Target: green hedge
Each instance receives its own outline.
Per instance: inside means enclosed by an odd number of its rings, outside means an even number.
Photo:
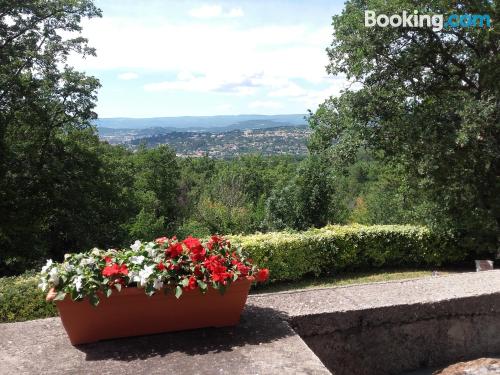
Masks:
[[[433,266],[460,261],[465,258],[466,253],[458,247],[453,235],[442,233],[434,233],[425,227],[404,225],[382,225],[372,226],[350,225],[348,226],[332,226],[300,232],[280,232],[242,236],[230,236],[233,242],[241,243],[256,263],[271,270],[271,281],[297,280],[307,275],[318,275],[330,274],[344,270],[369,269],[380,267],[414,267]]]
[[[57,311],[52,303],[45,303],[45,293],[38,288],[38,278],[33,274],[26,274],[21,276],[0,278],[0,322],[9,322],[22,321],[48,317],[57,315]]]
[[[263,267],[268,267],[271,272],[271,281],[297,280],[307,275],[325,275],[340,272],[344,270],[369,269],[380,267],[413,267],[432,266],[461,261],[467,254],[456,245],[456,241],[451,235],[432,233],[426,227],[394,225],[371,226],[351,225],[349,226],[330,226],[320,229],[314,229],[302,232],[280,232],[240,236],[228,236],[232,243],[241,243],[256,263]],[[58,315],[53,305],[45,302],[43,293],[37,287],[38,280],[34,274],[16,277],[0,278],[0,322],[21,321]]]

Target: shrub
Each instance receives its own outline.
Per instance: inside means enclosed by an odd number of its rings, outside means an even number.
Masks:
[[[240,236],[231,236],[230,239],[241,244],[256,263],[271,270],[271,281],[297,280],[306,275],[313,275],[317,276],[345,270],[350,270],[383,267],[404,267],[437,266],[446,263],[456,262],[465,259],[466,253],[458,247],[452,234],[431,232],[427,227],[403,225],[388,225],[364,226],[355,224],[347,226],[332,226],[300,232],[278,232]]]
[[[13,277],[0,278],[0,322],[9,322],[22,321],[49,317],[57,315],[57,311],[54,305],[45,302],[45,293],[37,287],[39,279],[34,273]]]
[[[332,226],[300,232],[278,232],[262,234],[231,236],[227,237],[235,244],[240,243],[256,264],[270,269],[271,281],[297,280],[307,275],[325,275],[340,271],[383,267],[410,267],[433,266],[460,261],[466,258],[467,254],[463,247],[459,247],[453,234],[432,232],[425,227],[402,225],[386,225],[372,226],[350,225],[348,226]],[[0,278],[0,322],[20,321],[58,315],[53,305],[45,302],[45,294],[37,288],[38,280],[34,273],[17,277]]]

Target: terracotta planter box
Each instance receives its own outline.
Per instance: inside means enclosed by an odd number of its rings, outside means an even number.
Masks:
[[[79,302],[74,302],[67,298],[62,301],[56,301],[56,305],[64,327],[73,345],[95,342],[100,340],[123,337],[143,335],[208,327],[219,327],[237,325],[245,304],[251,283],[249,280],[238,280],[229,287],[223,296],[211,287],[204,296],[197,290],[184,292],[178,300],[171,294],[166,295],[161,291],[149,298],[141,288],[123,288],[121,292],[114,291],[110,298],[102,297],[98,306],[94,307],[86,300]]]

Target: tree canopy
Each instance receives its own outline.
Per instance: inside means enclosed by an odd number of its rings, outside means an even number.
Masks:
[[[327,70],[331,74],[342,74],[360,86],[360,90],[348,90],[339,97],[326,100],[311,118],[311,125],[314,130],[310,148],[315,152],[326,152],[338,164],[354,160],[360,147],[370,150],[380,159],[401,171],[401,180],[420,195],[414,203],[420,212],[421,220],[431,225],[457,229],[476,241],[480,238],[492,244],[500,230],[500,31],[495,27],[444,28],[440,32],[428,27],[366,27],[364,23],[364,10],[372,10],[379,14],[396,14],[418,10],[420,14],[449,14],[454,13],[489,14],[492,20],[498,19],[496,1],[471,1],[459,2],[438,0],[422,2],[404,0],[387,2],[379,0],[349,0],[342,14],[333,17],[334,39],[327,52],[330,60]]]

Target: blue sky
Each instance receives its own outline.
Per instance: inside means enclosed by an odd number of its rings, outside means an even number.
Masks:
[[[97,0],[95,4],[103,10],[103,18],[83,21],[83,34],[97,51],[97,56],[83,60],[73,55],[69,63],[101,79],[97,111],[100,117],[147,117],[197,115],[305,113],[307,109],[313,109],[330,95],[336,95],[348,84],[344,78],[327,76],[325,66],[328,62],[325,50],[332,38],[331,16],[342,11],[343,1],[310,0],[306,1],[211,1]]]

